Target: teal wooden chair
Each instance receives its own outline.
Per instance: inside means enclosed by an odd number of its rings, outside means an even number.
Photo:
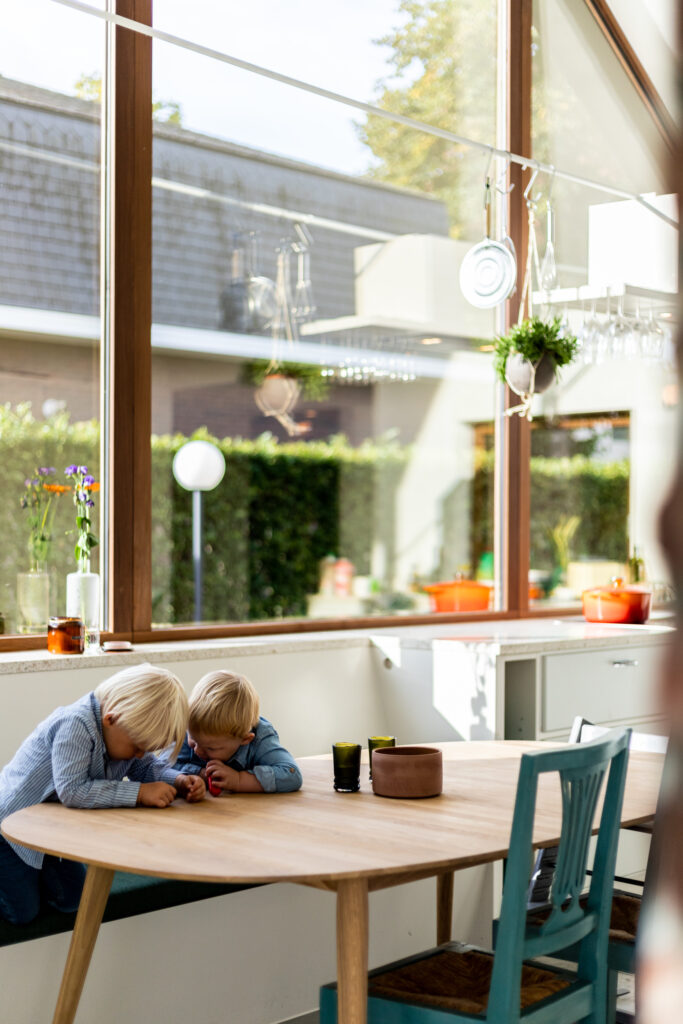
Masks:
[[[480,1021],[510,1024],[523,1021],[535,1024],[566,1024],[584,1020],[592,1024],[604,1024],[606,1003],[607,947],[612,882],[628,755],[629,729],[581,746],[524,754],[521,759],[496,952],[451,942],[369,972],[368,985],[368,1024],[445,1024]],[[562,825],[549,916],[538,928],[527,925],[527,895],[533,858],[532,837],[539,776],[559,772],[562,801]],[[578,902],[585,882],[589,842],[598,798],[607,778],[588,899]],[[574,944],[580,946],[576,973],[534,961]],[[337,1017],[336,984],[321,988],[320,1024],[335,1024]]]
[[[636,961],[636,941],[642,900],[650,868],[649,858],[645,882],[615,874],[613,882],[631,886],[631,890],[613,889],[608,943],[607,1024],[622,1023],[635,1020],[631,1013],[617,1011],[618,973],[634,974]],[[530,925],[542,921],[548,912],[547,902],[553,877],[556,851],[551,849],[538,852],[529,892],[528,908]],[[569,737],[569,743],[586,743],[602,737],[608,733],[608,729],[594,724],[581,716],[576,716]],[[630,750],[666,754],[668,737],[632,731],[630,739]],[[560,951],[556,955],[563,961],[576,962],[579,951],[577,945]],[[629,830],[653,835],[654,819],[639,825],[629,826]],[[499,922],[493,921],[494,945]]]

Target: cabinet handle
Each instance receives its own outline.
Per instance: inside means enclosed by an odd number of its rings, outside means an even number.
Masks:
[[[638,667],[638,660],[629,660],[625,659],[623,660],[615,660],[611,662],[612,667],[616,669],[632,667]]]

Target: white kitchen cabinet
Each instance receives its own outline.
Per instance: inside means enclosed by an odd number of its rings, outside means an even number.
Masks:
[[[454,739],[567,739],[574,717],[579,714],[598,724],[631,726],[642,731],[664,732],[664,724],[657,710],[657,691],[662,657],[673,631],[667,626],[605,626],[578,620],[529,619],[464,625],[412,627],[400,632],[387,630],[372,637],[379,660],[381,700],[392,732],[401,743]]]

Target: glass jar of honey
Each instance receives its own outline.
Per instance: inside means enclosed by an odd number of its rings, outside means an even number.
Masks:
[[[80,618],[53,616],[48,619],[47,642],[47,648],[51,653],[60,654],[83,654],[85,645],[85,634],[84,623]]]

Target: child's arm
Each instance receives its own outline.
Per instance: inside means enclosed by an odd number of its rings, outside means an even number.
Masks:
[[[219,760],[211,760],[206,764],[207,776],[218,782],[222,789],[231,792],[292,792],[301,788],[302,780],[301,772],[290,753],[280,745],[278,735],[274,731],[258,744],[255,761],[247,770],[237,771]]]
[[[261,739],[257,739],[252,748],[254,757],[250,764],[250,769],[254,774],[265,792],[292,792],[300,789],[303,781],[300,769],[289,751],[282,745],[275,729],[268,723],[267,730]]]
[[[248,770],[238,771],[219,760],[212,760],[207,763],[207,778],[225,792],[264,792],[264,788],[254,774]]]
[[[205,792],[205,784],[198,774],[184,774],[179,772],[177,767],[169,765],[168,761],[151,754],[147,754],[132,762],[127,771],[128,777],[139,781],[144,784],[160,781],[167,783],[172,786],[189,802],[197,802],[203,799]]]
[[[151,806],[165,806],[173,800],[176,791],[168,783],[161,781],[145,784],[135,781],[92,778],[90,772],[94,741],[84,723],[78,720],[69,720],[59,729],[53,738],[51,754],[52,762],[52,774],[58,800],[69,807],[98,808],[135,805],[141,803]]]

